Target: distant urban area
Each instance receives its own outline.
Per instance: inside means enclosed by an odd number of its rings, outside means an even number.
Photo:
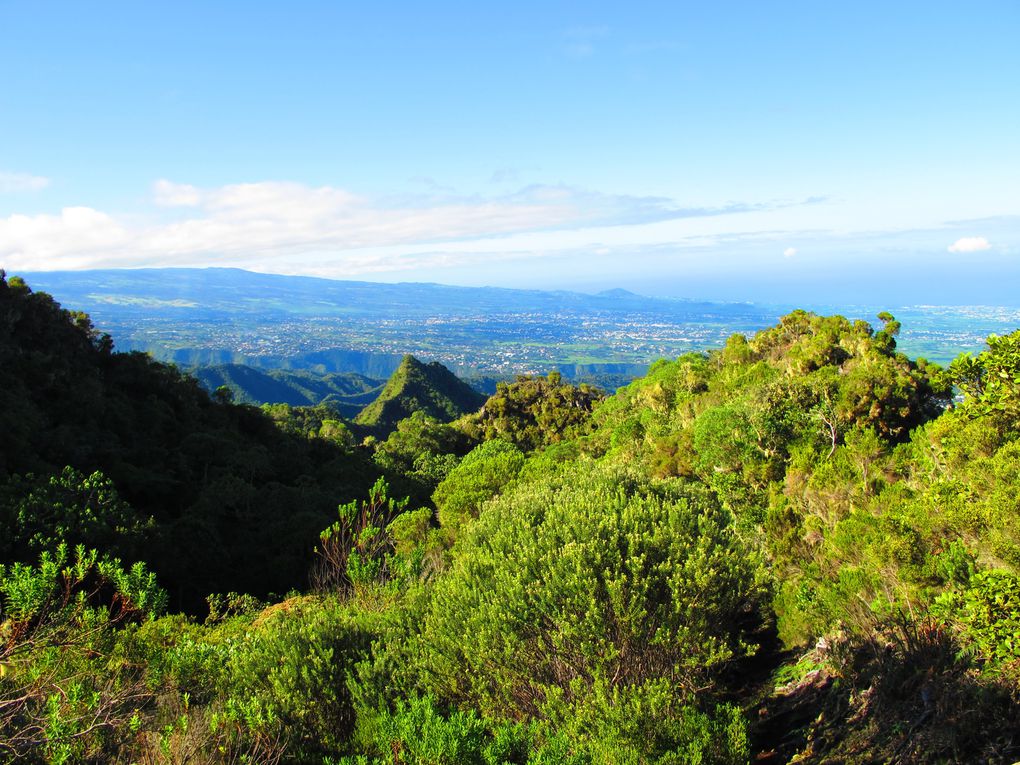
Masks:
[[[574,379],[607,374],[621,380],[640,374],[654,360],[721,346],[732,333],[752,334],[796,307],[732,303],[713,303],[647,297],[620,290],[591,295],[549,291],[451,287],[428,284],[377,284],[258,274],[232,269],[154,269],[131,271],[56,272],[31,274],[31,282],[65,304],[87,310],[100,330],[114,335],[119,350],[140,350],[186,367],[225,363],[386,376],[394,370],[403,354],[440,362],[461,375],[541,374],[556,369]],[[1020,308],[988,306],[911,306],[821,305],[804,307],[819,313],[837,313],[875,323],[878,311],[891,310],[904,327],[898,345],[906,354],[945,364],[961,352],[980,352],[989,333],[1005,334],[1020,326]]]

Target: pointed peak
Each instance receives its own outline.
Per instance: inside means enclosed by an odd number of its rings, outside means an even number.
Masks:
[[[383,437],[396,427],[396,423],[417,411],[423,411],[428,415],[446,423],[461,415],[475,410],[484,403],[485,397],[475,391],[440,362],[434,361],[426,364],[409,354],[404,356],[398,368],[389,379],[377,398],[357,415],[355,423],[374,429],[377,435]]]
[[[598,297],[613,298],[631,298],[640,297],[639,295],[623,288],[613,288],[596,293]]]

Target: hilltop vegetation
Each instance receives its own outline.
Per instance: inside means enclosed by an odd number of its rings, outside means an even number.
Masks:
[[[0,753],[32,762],[141,762],[488,763],[1012,762],[1020,756],[1020,331],[988,340],[987,350],[940,368],[897,352],[897,319],[882,313],[879,326],[796,311],[754,336],[734,335],[718,350],[661,361],[615,396],[564,383],[557,373],[500,384],[488,401],[468,404],[440,370],[406,358],[368,424],[379,434],[364,440],[330,408],[252,407],[208,398],[190,378],[136,354],[116,354],[88,322],[13,278],[0,281],[0,415],[6,434],[0,468]],[[202,614],[179,612],[200,585],[211,595]],[[296,590],[283,599],[267,597],[267,585],[285,577]]]
[[[367,406],[355,417],[354,422],[377,434],[384,435],[396,428],[397,424],[417,411],[439,420],[448,421],[475,410],[483,404],[486,398],[459,379],[438,362],[424,364],[408,354],[374,401]]]
[[[0,286],[0,461],[0,479],[7,509],[42,526],[31,538],[20,524],[0,535],[8,550],[6,561],[28,562],[60,540],[93,546],[105,541],[107,550],[136,559],[143,555],[174,594],[174,604],[195,607],[210,591],[243,591],[262,596],[302,585],[310,557],[307,543],[328,521],[338,501],[363,495],[378,475],[371,461],[333,439],[291,434],[276,426],[270,416],[253,407],[227,405],[210,399],[195,380],[140,353],[114,354],[110,337],[97,335],[86,315],[63,310],[43,293],[35,293],[14,277]],[[40,506],[52,506],[55,526],[47,529],[38,520]],[[130,525],[118,521],[125,505],[134,508]]]

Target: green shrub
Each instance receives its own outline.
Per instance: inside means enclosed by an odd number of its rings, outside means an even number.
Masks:
[[[467,455],[438,486],[433,496],[441,525],[454,533],[466,522],[478,517],[482,504],[504,490],[519,474],[525,462],[524,454],[514,445],[498,439],[485,442]]]
[[[110,760],[131,734],[129,724],[150,701],[152,695],[136,668],[122,661],[117,646],[121,626],[151,618],[165,606],[166,596],[142,563],[125,570],[119,560],[100,557],[97,551],[78,546],[72,555],[63,543],[53,553],[43,552],[36,567],[20,563],[0,567],[0,755],[13,760],[23,758],[50,763]]]
[[[137,553],[146,534],[151,531],[151,521],[143,522],[138,513],[120,498],[112,482],[99,471],[87,477],[69,466],[58,475],[38,479],[34,476],[14,477],[8,484],[0,486],[0,560],[34,560],[41,552],[54,550],[58,544],[64,543],[73,548],[77,544],[130,556]]]
[[[545,718],[588,739],[601,722],[612,725],[613,710],[629,709],[620,719],[635,717],[639,722],[628,740],[632,747],[653,728],[672,725],[727,661],[748,651],[739,624],[751,622],[759,595],[753,554],[738,540],[729,517],[705,491],[677,482],[653,483],[630,473],[599,468],[583,460],[572,471],[521,487],[489,504],[466,536],[448,575],[438,582],[422,635],[422,676],[441,698],[468,705],[493,719]]]
[[[975,647],[981,656],[997,662],[1008,662],[1020,659],[1020,577],[1010,572],[1001,570],[991,570],[977,573],[972,576],[969,586],[958,595],[945,597],[939,604],[960,622],[965,639]]]
[[[390,497],[385,479],[380,478],[370,491],[367,500],[351,502],[338,507],[338,520],[321,532],[318,545],[315,549],[317,560],[312,572],[312,580],[317,590],[336,593],[346,596],[388,579],[390,555],[393,549],[393,541],[387,529],[391,522],[404,512],[408,503],[407,499],[398,501]]]
[[[357,616],[332,598],[300,597],[272,606],[256,619],[251,628],[231,651],[226,664],[226,712],[254,734],[276,733],[298,753],[335,752],[342,750],[354,727],[354,713],[346,682],[353,665],[367,654],[373,634],[364,616]]]

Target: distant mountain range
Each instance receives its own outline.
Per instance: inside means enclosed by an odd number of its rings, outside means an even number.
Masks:
[[[97,326],[115,337],[118,350],[142,350],[186,368],[240,364],[263,371],[283,370],[354,374],[383,381],[397,369],[406,353],[426,361],[439,361],[461,377],[512,378],[515,374],[557,371],[569,380],[590,382],[611,390],[644,373],[651,361],[723,345],[731,333],[754,334],[796,306],[873,322],[878,311],[891,309],[904,326],[898,346],[907,353],[944,363],[963,351],[979,351],[990,333],[1007,334],[1020,325],[1020,309],[983,306],[877,306],[855,305],[777,306],[647,297],[615,288],[594,295],[574,292],[463,287],[413,283],[388,284],[254,273],[235,269],[205,269],[128,269],[20,274],[62,303],[89,312]]]
[[[525,290],[490,287],[465,287],[426,283],[380,283],[258,273],[230,268],[164,268],[37,272],[21,275],[59,299],[74,300],[79,309],[121,316],[133,314],[150,315],[154,310],[176,312],[181,317],[201,316],[211,319],[242,315],[318,317],[377,316],[382,313],[425,318],[440,315],[472,316],[481,311],[493,313],[510,310],[616,312],[624,309],[647,310],[651,307],[678,317],[708,314],[746,314],[751,306],[745,303],[713,303],[642,296],[622,289],[606,290],[595,295],[566,291]]]
[[[590,381],[612,388],[642,373],[652,360],[718,344],[733,331],[754,331],[771,323],[779,312],[747,304],[721,304],[644,297],[621,289],[591,295],[574,292],[457,287],[434,284],[385,284],[252,273],[235,269],[142,269],[36,273],[27,275],[33,285],[66,304],[88,311],[99,328],[114,335],[120,350],[144,350],[185,367],[240,364],[260,369],[312,370],[321,373],[356,373],[378,380],[394,373],[406,353],[425,360],[438,360],[461,376],[476,373],[508,377],[517,373],[559,371],[569,379]]]

